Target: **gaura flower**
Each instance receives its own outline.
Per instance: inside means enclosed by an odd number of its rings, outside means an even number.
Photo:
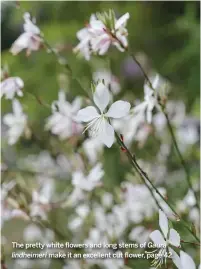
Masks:
[[[127,21],[130,17],[129,13],[124,14],[124,15],[117,20],[115,17],[114,13],[112,12],[111,18],[110,18],[107,26],[106,22],[106,20],[103,15],[99,16],[104,18],[98,23],[94,21],[94,22],[89,29],[90,32],[94,32],[96,36],[96,38],[92,40],[92,47],[93,51],[98,52],[99,55],[104,55],[107,51],[111,45],[117,46],[115,47],[122,52],[127,48],[128,44],[127,37],[128,33],[126,28]],[[106,13],[105,18],[107,15]]]
[[[196,269],[196,266],[193,260],[190,255],[189,255],[183,251],[180,251],[180,258],[179,255],[174,251],[172,252],[173,256],[172,259],[174,263],[178,269]],[[200,264],[198,268],[199,269],[201,268]]]
[[[1,98],[4,94],[6,99],[13,99],[16,93],[19,97],[23,96],[23,93],[21,89],[24,87],[24,83],[21,78],[17,77],[10,77],[1,82],[0,89],[1,87]]]
[[[149,85],[150,84],[146,83],[144,85],[144,101],[135,107],[134,108],[134,113],[138,114],[140,113],[145,114],[145,117],[148,123],[151,123],[152,121],[152,113],[153,109],[157,104],[157,100],[155,94],[153,90]],[[158,77],[156,76],[152,83],[154,90],[158,82]]]
[[[117,94],[119,93],[121,88],[120,89],[120,84],[117,77],[112,74],[111,74],[110,70],[104,69],[100,69],[93,73],[93,80],[97,82],[98,81],[102,79],[103,81],[104,79],[104,84],[109,88],[110,88],[113,94]]]
[[[170,84],[158,74],[154,75],[151,75],[149,79],[152,85],[152,86],[146,81],[144,85],[144,101],[135,107],[134,106],[134,111],[136,114],[140,113],[144,114],[146,119],[148,123],[152,123],[152,114],[154,107],[158,109],[160,112],[160,107],[158,102],[158,98],[162,99],[166,98],[168,91],[169,93],[170,88]]]
[[[162,265],[163,263],[163,261],[164,259],[166,264],[167,254],[167,249],[171,254],[173,250],[170,246],[169,248],[170,245],[177,247],[180,247],[180,236],[176,230],[172,228],[170,229],[169,230],[168,219],[164,213],[160,210],[159,211],[159,224],[161,231],[157,230],[153,231],[149,236],[154,243],[155,244],[159,246],[165,246],[160,248],[159,247],[158,257],[153,263],[154,266],[156,266],[156,268]]]
[[[115,18],[114,12],[111,10],[107,13],[100,13],[95,15],[93,14],[91,15],[90,20],[86,27],[77,32],[77,36],[80,42],[75,48],[73,52],[80,52],[84,56],[86,60],[89,60],[92,53],[97,53],[100,55],[104,55],[112,44],[115,46],[121,51],[125,51],[128,45],[127,37],[128,33],[126,27],[127,20],[129,19],[129,13],[124,14],[123,16],[118,19]]]
[[[13,55],[17,55],[18,53],[24,49],[27,49],[27,54],[28,56],[31,52],[32,51],[37,51],[39,48],[42,41],[42,39],[40,35],[40,30],[34,23],[31,19],[31,17],[29,13],[25,13],[24,16],[24,20],[25,22],[23,26],[24,28],[24,33],[20,35],[16,41],[13,44],[10,51]]]
[[[8,134],[8,144],[12,145],[16,143],[19,138],[24,132],[26,128],[27,124],[27,115],[24,114],[22,109],[21,105],[18,100],[14,99],[12,103],[13,111],[13,115],[12,113],[6,114],[3,118],[3,123],[7,125],[9,127]]]
[[[100,141],[110,148],[114,142],[114,129],[110,124],[108,119],[113,118],[119,119],[125,116],[129,113],[130,107],[130,103],[123,101],[117,101],[113,103],[110,107],[107,112],[105,110],[109,103],[110,99],[110,94],[108,88],[101,82],[99,82],[96,87],[93,97],[93,100],[96,106],[89,106],[83,109],[79,110],[77,115],[77,119],[82,122],[89,122],[86,127],[84,131],[90,129],[90,133],[93,137],[97,137]]]
[[[72,184],[76,187],[86,191],[91,191],[95,188],[100,185],[101,182],[100,181],[104,174],[101,163],[97,163],[91,170],[88,175],[89,176],[85,176],[82,171],[77,171],[73,173],[72,178]]]
[[[81,104],[81,100],[78,96],[72,103],[67,102],[65,97],[65,93],[61,90],[59,93],[58,101],[53,102],[52,109],[53,115],[50,116],[47,120],[46,129],[51,131],[53,134],[58,135],[61,140],[67,139],[68,138],[82,131],[82,127],[81,124],[77,123],[75,117],[76,114],[80,108]]]
[[[80,42],[73,50],[74,53],[79,53],[84,56],[84,57],[88,62],[90,59],[90,58],[92,51],[91,46],[92,32],[91,34],[88,30],[89,24],[90,26],[93,22],[93,20],[97,20],[96,19],[94,15],[91,15],[90,19],[90,23],[84,28],[78,31],[76,35]]]

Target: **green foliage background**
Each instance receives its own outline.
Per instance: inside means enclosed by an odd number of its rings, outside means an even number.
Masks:
[[[44,130],[45,119],[50,115],[50,111],[37,102],[34,95],[39,97],[48,104],[57,99],[58,91],[61,87],[66,90],[68,99],[85,94],[75,80],[68,81],[68,75],[62,66],[56,60],[54,56],[43,49],[26,57],[25,52],[13,57],[9,49],[14,40],[18,37],[22,29],[22,18],[23,10],[30,12],[32,16],[36,17],[37,24],[52,47],[63,46],[62,54],[67,60],[73,71],[74,76],[79,78],[84,87],[89,89],[93,70],[98,67],[109,65],[113,73],[120,78],[122,91],[120,95],[127,96],[129,101],[133,103],[135,99],[143,97],[143,80],[135,76],[129,79],[123,76],[122,65],[127,56],[112,48],[109,53],[109,60],[104,57],[95,57],[89,62],[78,58],[72,53],[72,49],[77,43],[76,32],[83,27],[92,13],[107,10],[111,7],[119,16],[127,12],[131,14],[128,22],[129,42],[133,53],[144,52],[148,57],[151,66],[163,76],[171,81],[174,86],[173,90],[170,94],[170,99],[182,99],[187,107],[187,111],[194,117],[199,117],[200,62],[200,34],[199,1],[189,2],[173,1],[156,2],[142,1],[102,2],[58,1],[51,2],[45,1],[21,1],[19,10],[15,8],[15,2],[11,3],[6,2],[2,4],[2,65],[9,65],[9,72],[11,76],[20,76],[24,81],[25,86],[22,101],[24,110],[28,114],[31,128],[34,132],[34,137],[29,141],[22,140],[15,147],[15,156],[25,156],[31,153],[38,153],[43,149],[48,149],[55,157],[59,152],[68,153],[70,149],[68,141],[60,142]],[[125,174],[130,168],[120,154],[118,146],[113,146],[111,150],[105,150],[102,159],[106,173],[105,180],[106,188],[110,190],[119,185]],[[174,184],[174,171],[181,168],[173,151],[169,165],[170,175],[167,186],[170,191],[173,200],[177,197],[182,197],[186,190],[186,186],[181,185],[181,181],[177,181],[178,189]],[[149,138],[144,148],[139,150],[134,142],[133,149],[138,157],[142,157],[154,163],[154,156],[159,146],[154,139]],[[193,180],[197,180],[199,173],[199,149],[196,144],[188,153],[186,157],[192,165]],[[4,231],[10,240],[20,240],[19,235],[23,229],[23,225],[17,221],[14,229],[12,223],[8,223]],[[57,220],[60,225],[65,222],[62,218],[66,217],[68,213],[56,212],[51,212],[53,223]],[[2,114],[11,111],[11,105],[9,101],[2,100]],[[136,261],[134,268],[145,268],[141,261]],[[3,138],[2,143],[3,153],[7,152],[8,148]],[[14,165],[13,158],[5,154],[8,163]],[[59,264],[51,268],[61,268]],[[181,172],[181,180],[184,175]],[[66,230],[63,226],[60,230]],[[8,246],[8,254],[10,250]]]

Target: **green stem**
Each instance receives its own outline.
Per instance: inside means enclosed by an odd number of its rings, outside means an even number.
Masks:
[[[180,151],[178,145],[173,129],[167,113],[161,103],[160,105],[163,113],[166,118],[167,122],[168,129],[172,138],[174,146],[180,160],[186,175],[186,180],[188,184],[189,187],[193,193],[195,197],[196,201],[196,206],[199,210],[199,204],[197,196],[193,188],[190,178],[190,172],[189,168]],[[148,76],[139,62],[132,53],[128,51],[129,55],[131,56],[134,61],[138,66],[139,67],[152,90],[155,92],[155,90]]]
[[[132,165],[143,181],[146,185],[148,188],[147,184],[148,185],[146,181],[147,180],[155,191],[170,208],[175,215],[180,219],[180,217],[171,205],[166,200],[163,196],[154,185],[151,181],[147,175],[141,168],[136,161],[135,156],[132,155],[125,145],[121,140],[117,134],[115,132],[117,139],[117,140],[120,145],[121,146],[126,149],[126,154]],[[47,41],[44,41],[45,44],[56,57],[59,61],[60,55],[54,50],[53,50]],[[199,238],[193,233],[192,232],[188,226],[189,225],[186,225],[185,221],[181,220],[190,233],[194,236],[196,240],[200,242]],[[153,88],[151,83],[148,77],[144,71],[144,70],[142,71],[151,87]],[[67,67],[68,70],[70,70],[72,76],[72,71],[70,67],[67,65],[64,66]],[[139,62],[137,60],[136,62],[141,69],[143,69],[142,68]],[[157,204],[158,206],[158,201],[156,202],[156,199],[154,199]],[[80,85],[82,84],[77,80]],[[149,190],[151,189],[149,185]],[[152,192],[152,191],[150,192],[154,195]],[[160,204],[159,207],[160,208],[161,208]],[[84,91],[86,91],[85,88]]]
[[[144,178],[145,177],[140,177],[141,179],[148,189],[151,195],[158,207],[159,208],[163,211],[163,209],[160,205],[153,192],[153,191],[150,186]],[[120,146],[123,147],[122,146],[121,142],[122,142],[118,135],[115,133],[117,140]],[[133,166],[133,167],[137,173],[139,175],[138,171],[136,167],[137,166]],[[126,153],[128,153],[127,156],[130,157],[130,153],[126,148]],[[124,149],[126,147],[124,146],[123,146]]]
[[[200,247],[200,244],[195,242],[192,242],[181,240],[181,243],[192,244]]]
[[[135,156],[131,154],[131,153],[128,149],[124,143],[120,138],[117,133],[115,133],[117,140],[118,144],[123,148],[125,149],[125,152],[131,164],[134,168],[135,170],[139,175],[143,181],[143,182],[148,181],[152,187],[161,198],[169,207],[175,215],[175,216],[179,218],[179,220],[183,223],[185,227],[193,236],[198,242],[200,242],[199,238],[194,234],[188,226],[188,224],[183,220],[180,217],[174,208],[163,196],[158,190],[149,178],[148,176],[139,165],[136,160]]]
[[[196,199],[196,205],[199,210],[199,205],[198,198],[193,188],[190,178],[190,172],[189,168],[186,163],[179,149],[177,141],[174,133],[173,128],[169,119],[167,112],[164,109],[163,112],[166,118],[169,131],[170,131],[172,138],[175,149],[180,160],[186,175],[186,179],[188,183],[189,188],[192,190]]]

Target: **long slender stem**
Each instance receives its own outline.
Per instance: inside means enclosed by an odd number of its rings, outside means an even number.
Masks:
[[[175,216],[179,218],[179,220],[183,223],[185,227],[193,236],[199,243],[200,241],[196,234],[193,233],[184,220],[182,220],[174,208],[163,196],[155,186],[149,178],[148,176],[139,165],[136,160],[135,156],[131,154],[131,153],[124,143],[120,138],[117,133],[115,133],[116,135],[117,141],[121,147],[125,149],[125,152],[131,164],[139,175],[143,181],[143,182],[147,180],[150,184],[152,187],[161,198],[169,207],[175,215]]]
[[[117,134],[115,132],[119,145],[126,149],[126,153],[128,158],[132,165],[143,181],[146,185],[148,188],[146,180],[147,181],[149,182],[151,186],[162,199],[169,207],[172,211],[183,223],[186,228],[194,237],[198,242],[200,242],[199,238],[194,234],[185,222],[184,220],[180,219],[180,217],[177,213],[174,208],[163,196],[154,185],[151,181],[147,175],[141,168],[138,164],[135,158],[135,156],[130,153],[123,141],[121,141],[121,140]],[[57,60],[59,60],[60,55],[56,52],[51,47],[47,41],[45,41],[45,43],[54,55],[56,56]],[[152,88],[153,88],[151,83],[148,77],[144,71],[143,69],[143,74],[144,74],[148,82]],[[71,71],[71,75],[72,75],[72,71],[68,64],[64,66],[68,68],[67,69]],[[156,199],[154,199],[157,204],[157,205],[159,204],[158,201],[156,202]],[[139,62],[136,63],[140,66],[141,66]],[[80,85],[82,84],[78,81]],[[161,208],[160,205],[159,208]],[[149,189],[150,191],[150,186]]]
[[[166,117],[168,129],[172,138],[175,149],[180,160],[186,175],[186,180],[190,189],[191,189],[194,194],[196,201],[196,207],[199,208],[199,201],[195,192],[192,185],[190,178],[190,172],[189,168],[180,151],[178,145],[173,129],[169,118],[167,113],[162,105],[160,104],[162,111],[165,117]],[[139,67],[152,90],[155,91],[155,90],[148,76],[139,62],[133,54],[134,53],[132,53],[128,51],[129,55],[131,56],[134,61],[138,66]]]
[[[144,178],[145,177],[140,177],[141,179],[148,189],[151,195],[158,207],[159,208],[163,211],[163,209],[156,198],[153,192],[153,190]],[[122,142],[118,135],[115,133],[117,140],[120,146],[122,146],[121,143]],[[138,171],[136,167],[137,166],[133,166],[133,167],[138,174],[139,175]],[[127,148],[126,151],[127,153]],[[128,151],[128,153],[127,156],[129,153]]]
[[[171,134],[174,146],[176,151],[178,155],[184,170],[186,174],[186,179],[188,183],[189,187],[193,192],[196,199],[196,205],[199,209],[199,204],[197,196],[193,188],[190,178],[190,170],[185,161],[179,149],[177,141],[174,133],[173,128],[169,119],[167,112],[164,110],[163,112],[166,118],[168,127]]]
[[[192,244],[198,246],[200,246],[200,244],[195,242],[192,242],[181,240],[181,243]]]

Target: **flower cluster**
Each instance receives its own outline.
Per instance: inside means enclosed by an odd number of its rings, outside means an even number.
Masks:
[[[11,103],[13,112],[3,115],[3,127],[6,126],[6,138],[9,145],[15,145],[22,136],[32,141],[21,141],[26,150],[25,155],[16,147],[17,157],[13,147],[9,147],[12,156],[11,161],[5,153],[1,167],[5,180],[2,184],[1,191],[2,227],[8,221],[19,218],[27,224],[23,233],[24,242],[40,241],[44,243],[54,242],[57,238],[83,244],[111,244],[108,248],[101,248],[100,252],[106,254],[119,255],[119,258],[103,259],[63,259],[64,264],[63,269],[79,269],[84,268],[117,269],[130,268],[130,263],[123,254],[127,250],[118,247],[128,241],[137,245],[145,242],[146,249],[138,248],[138,253],[155,254],[150,268],[157,268],[167,264],[167,253],[171,255],[169,262],[179,269],[196,269],[195,261],[182,249],[183,238],[184,233],[179,234],[180,228],[174,229],[175,221],[182,225],[183,217],[193,223],[192,228],[187,227],[192,236],[197,240],[196,232],[199,228],[199,212],[196,199],[199,187],[195,184],[185,192],[185,197],[175,202],[175,209],[169,201],[170,189],[174,187],[173,170],[167,161],[172,158],[172,145],[178,141],[177,150],[186,153],[188,149],[199,141],[197,125],[186,117],[186,110],[183,102],[168,100],[170,84],[158,74],[150,72],[145,76],[143,101],[133,100],[130,93],[123,94],[123,85],[109,68],[92,68],[91,75],[92,81],[90,90],[83,87],[85,91],[83,95],[77,97],[74,88],[74,79],[82,86],[82,82],[73,74],[68,74],[68,90],[64,91],[64,87],[58,91],[58,100],[43,101],[33,93],[29,92],[45,111],[45,116],[41,119],[44,140],[32,126],[32,120],[23,112],[30,108],[23,103],[27,93],[23,80],[19,76],[13,77],[3,76],[1,84],[1,97]],[[81,54],[89,61],[92,55],[105,55],[112,45],[122,52],[128,51],[128,32],[126,26],[130,17],[129,12],[117,19],[113,10],[91,15],[89,23],[77,33],[79,44],[72,50]],[[25,48],[28,54],[39,49],[42,43],[48,44],[42,37],[42,33],[29,13],[24,13],[24,31],[13,44],[10,51],[15,56]],[[33,261],[25,260],[13,260],[14,268],[50,268],[52,261]],[[151,160],[137,156],[139,152],[146,152],[145,144],[152,139],[156,139],[155,156]],[[159,212],[159,230],[154,230],[154,219]],[[183,186],[184,175],[182,170],[181,177],[176,176],[176,181]],[[97,249],[87,248],[83,250],[88,254],[95,253]],[[52,48],[51,52],[60,60],[60,53]],[[151,252],[146,243],[152,243],[156,246]],[[51,217],[55,214],[56,224],[52,223]],[[171,127],[170,132],[172,138],[166,130]],[[43,229],[37,224],[42,224]]]
[[[128,33],[126,27],[127,20],[129,19],[129,13],[124,14],[123,16],[118,19],[117,20],[114,13],[111,9],[108,13],[99,13],[91,16],[90,20],[86,27],[77,32],[77,38],[79,39],[80,43],[74,48],[74,52],[80,52],[84,56],[86,60],[89,60],[92,53],[96,53],[100,55],[104,55],[108,50],[111,45],[116,46],[118,50],[123,51],[127,49],[128,44],[127,37]]]
[[[24,27],[24,31],[13,44],[10,51],[14,55],[16,55],[24,49],[26,49],[26,52],[28,56],[32,51],[36,51],[39,49],[42,42],[42,39],[40,35],[40,29],[36,26],[34,22],[35,20],[32,21],[29,13],[25,13],[24,16],[24,22],[25,20]]]

